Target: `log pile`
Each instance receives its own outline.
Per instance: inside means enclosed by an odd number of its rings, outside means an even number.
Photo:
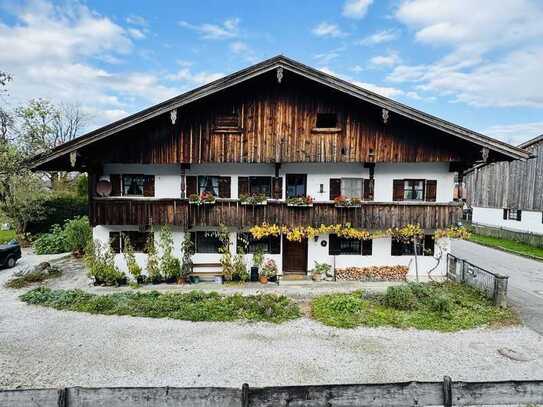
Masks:
[[[336,279],[344,281],[404,281],[408,272],[408,266],[394,265],[396,266],[380,266],[358,267],[349,267],[336,269]]]

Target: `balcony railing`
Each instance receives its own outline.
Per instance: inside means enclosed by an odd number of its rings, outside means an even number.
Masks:
[[[423,228],[429,230],[446,227],[462,220],[462,205],[455,203],[438,203],[422,202],[418,203],[398,202],[363,202],[359,208],[340,208],[331,203],[314,203],[312,207],[292,207],[281,201],[268,201],[267,205],[257,206],[241,205],[239,201],[230,199],[218,200],[212,205],[193,205],[182,199],[136,199],[94,198],[91,202],[89,215],[92,225],[156,225],[169,224],[186,228],[224,225],[242,229],[264,223],[274,224],[314,226],[349,223],[354,227],[372,230],[380,230],[408,224],[418,224]]]

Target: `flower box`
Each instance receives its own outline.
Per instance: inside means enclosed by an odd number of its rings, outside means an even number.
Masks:
[[[195,194],[190,195],[189,198],[189,204],[194,205],[212,205],[216,203],[216,199],[213,195],[209,193],[204,192],[199,195]]]
[[[361,206],[361,199],[359,198],[350,198],[340,195],[334,199],[335,205],[335,207],[342,208],[360,208]]]
[[[267,205],[267,196],[263,194],[253,194],[251,195],[240,195],[239,199],[241,204],[241,205],[260,206]]]
[[[312,207],[313,205],[313,198],[310,196],[299,196],[297,197],[291,197],[287,198],[287,206],[292,207]]]

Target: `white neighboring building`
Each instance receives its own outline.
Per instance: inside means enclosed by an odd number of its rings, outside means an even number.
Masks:
[[[532,153],[532,158],[522,161],[500,162],[477,166],[467,171],[464,177],[467,195],[467,202],[472,209],[471,220],[474,225],[485,226],[518,233],[543,235],[543,135],[541,135],[518,146]]]

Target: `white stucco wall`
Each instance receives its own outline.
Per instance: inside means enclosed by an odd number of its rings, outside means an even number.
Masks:
[[[373,239],[372,256],[352,255],[345,255],[329,256],[329,246],[322,247],[321,242],[329,240],[329,234],[322,234],[316,242],[312,238],[308,242],[308,272],[312,269],[316,262],[325,262],[337,268],[342,268],[352,266],[362,267],[367,266],[404,265],[409,267],[409,278],[414,278],[416,273],[414,260],[414,256],[391,256],[391,238]],[[417,256],[419,276],[422,280],[427,279],[427,273],[436,266],[437,262],[436,258],[442,255],[439,265],[432,273],[433,277],[445,275],[446,259],[446,251],[441,251],[440,246],[448,250],[448,242],[439,242],[435,248],[435,258],[431,256]],[[105,244],[109,244],[109,231],[121,231],[138,230],[132,226],[95,226],[93,230],[93,238],[99,240]],[[213,253],[196,253],[193,257],[193,263],[219,263],[221,255]],[[174,253],[181,258],[181,244],[185,233],[173,227]],[[273,259],[277,265],[281,276],[282,272],[282,254],[265,254],[265,259]],[[115,254],[115,261],[118,268],[126,272],[127,268],[123,254]],[[146,255],[142,253],[136,253],[136,259],[138,263],[145,271],[146,265]],[[236,254],[236,233],[232,232],[230,235],[232,255]],[[252,254],[246,254],[245,259],[248,270],[252,265]],[[203,269],[199,271],[214,273],[220,269]],[[158,233],[155,233],[155,240],[158,244]],[[281,253],[283,249],[281,244]]]
[[[513,231],[539,234],[543,234],[543,213],[539,211],[522,211],[521,217],[521,221],[503,219],[503,209],[499,208],[491,208],[473,207],[472,218],[472,223],[487,226],[508,229]]]
[[[449,163],[377,163],[375,169],[375,194],[374,201],[381,202],[392,202],[393,180],[406,178],[427,179],[437,180],[437,202],[449,202],[453,200],[454,178],[454,173],[449,172]],[[362,163],[292,163],[281,165],[279,175],[283,177],[283,200],[286,194],[286,174],[307,174],[307,193],[317,201],[329,201],[329,178],[369,178],[369,169],[365,168]],[[105,164],[104,175],[119,173],[132,173],[155,174],[155,198],[180,198],[181,174],[180,165]],[[186,171],[186,175],[212,175],[231,176],[231,197],[235,199],[238,195],[238,176],[275,176],[275,166],[270,164],[232,164],[194,164]],[[322,183],[323,193],[319,192]]]

